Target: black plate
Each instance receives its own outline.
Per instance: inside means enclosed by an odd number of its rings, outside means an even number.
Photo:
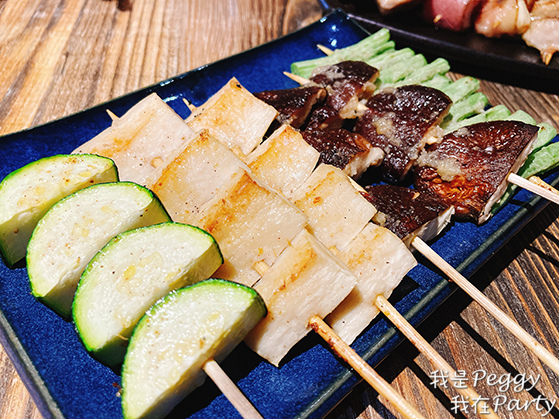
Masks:
[[[321,0],[324,8],[328,11],[342,9],[368,31],[373,32],[383,27],[388,28],[391,32],[391,38],[398,44],[412,47],[417,52],[422,53],[429,57],[445,57],[450,63],[453,71],[484,79],[551,93],[559,94],[559,53],[554,56],[548,65],[543,64],[538,50],[527,46],[521,38],[487,38],[477,34],[472,30],[459,33],[439,28],[422,20],[415,11],[388,16],[381,16],[374,0]]]

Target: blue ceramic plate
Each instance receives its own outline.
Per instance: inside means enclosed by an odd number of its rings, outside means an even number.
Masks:
[[[38,158],[59,153],[68,153],[110,125],[105,109],[110,109],[119,116],[149,93],[156,92],[184,118],[189,112],[181,98],[187,98],[198,106],[234,75],[250,91],[294,87],[294,83],[282,75],[282,71],[289,70],[291,61],[318,57],[317,44],[326,44],[333,48],[348,46],[363,38],[367,33],[340,11],[302,30],[281,39],[52,123],[0,138],[0,179],[12,171]],[[0,269],[0,321],[2,342],[45,417],[86,418],[118,418],[122,416],[118,394],[120,379],[119,375],[92,359],[82,346],[72,324],[64,321],[32,297],[25,268],[11,270],[2,265]],[[322,417],[346,395],[358,380],[327,348],[316,336],[310,335],[294,348],[279,369],[263,361],[242,344],[221,365],[266,418]],[[461,268],[468,277],[519,229],[543,208],[544,202],[522,191],[495,217],[481,228],[467,223],[453,225],[432,247],[453,265]],[[445,280],[426,267],[420,266],[413,269],[394,294],[393,303],[414,325],[424,320],[452,291]],[[176,408],[171,417],[214,418],[236,417],[237,413],[212,383],[208,382]],[[373,365],[379,362],[399,343],[394,330],[379,317],[352,346]]]

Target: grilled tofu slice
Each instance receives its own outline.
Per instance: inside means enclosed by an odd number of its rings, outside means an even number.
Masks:
[[[264,142],[260,145],[248,156],[247,163],[254,174],[264,181],[267,185],[289,197],[299,186],[305,182],[315,168],[319,159],[319,152],[307,143],[299,132],[288,125],[284,125],[279,128]]]
[[[356,278],[331,252],[307,231],[303,230],[282,253],[277,260],[254,287],[264,300],[268,309],[268,315],[250,332],[245,341],[254,351],[274,365],[278,366],[282,359],[294,345],[310,331],[309,320],[315,315],[324,318],[347,296],[355,284]]]
[[[341,170],[330,165],[322,164],[314,171],[305,184],[295,191],[291,199],[309,218],[309,226],[312,233],[328,248],[335,247],[341,250],[349,244],[365,226],[377,212],[374,206],[364,198],[353,185],[349,177]]]
[[[111,158],[116,164],[119,170],[120,180],[133,182],[150,187],[154,180],[160,177],[161,171],[188,142],[195,134],[175,112],[154,93],[144,98],[119,119],[115,120],[111,126],[89,141],[77,148],[73,153],[91,153]]]
[[[284,197],[262,184],[246,171],[237,175],[230,184],[224,187],[201,209],[197,225],[214,236],[220,246],[225,260],[223,266],[217,271],[216,276],[251,286],[261,277],[253,267],[260,261],[271,265],[288,244],[308,223],[308,218]]]
[[[416,260],[403,242],[389,230],[371,223],[367,225],[347,247],[336,255],[357,276],[357,284],[345,300],[327,317],[326,321],[333,329],[346,343],[351,344],[355,339],[369,324],[379,312],[373,303],[376,297],[381,294],[388,298],[407,273],[417,264]]]
[[[277,111],[271,106],[256,97],[242,86],[237,79],[233,78],[206,102],[195,110],[186,120],[189,126],[196,132],[206,129],[216,138],[237,154],[243,158],[256,148],[261,141],[266,132],[276,117]]]
[[[195,223],[201,207],[215,196],[236,174],[249,169],[237,156],[205,130],[198,134],[178,156],[167,166],[163,170],[161,177],[153,184],[152,189],[160,198],[174,221],[186,223]]]

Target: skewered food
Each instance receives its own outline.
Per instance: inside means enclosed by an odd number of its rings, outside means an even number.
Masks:
[[[441,142],[433,145],[421,155],[415,171],[415,186],[421,191],[429,191],[436,194],[446,203],[455,207],[456,216],[462,219],[472,219],[481,224],[490,217],[493,204],[498,201],[506,189],[508,175],[515,172],[521,167],[532,148],[533,143],[537,137],[538,127],[514,121],[493,121],[464,127],[446,135]]]
[[[208,278],[213,274],[223,261],[218,245],[212,236],[199,228],[179,223],[166,222],[156,225],[130,230],[120,234],[103,247],[89,262],[79,282],[72,308],[73,319],[81,339],[87,349],[96,359],[113,368],[118,367],[123,361],[129,339],[136,324],[147,310],[158,300],[172,291]]]
[[[308,223],[308,219],[297,207],[256,179],[248,172],[242,172],[234,178],[218,192],[214,198],[206,203],[201,210],[196,225],[212,234],[218,242],[224,256],[224,264],[215,274],[220,277],[251,286],[259,279],[259,275],[253,268],[259,261],[271,265],[288,244]]]
[[[426,143],[436,141],[443,134],[439,126],[449,109],[451,101],[445,94],[435,89],[417,85],[412,85],[381,92],[371,97],[367,103],[368,109],[356,124],[355,131],[363,136],[375,146],[381,147],[385,151],[385,156],[381,164],[383,176],[389,181],[400,181],[404,179],[418,157]]]
[[[73,154],[91,153],[111,158],[119,168],[119,174],[121,180],[134,182],[144,186],[150,184],[160,176],[161,171],[186,144],[193,137],[194,133],[174,111],[155,94],[151,94],[139,102],[126,113],[127,117],[114,120],[111,127],[105,130],[95,137],[74,150]]]
[[[369,205],[365,205],[350,179],[337,168],[321,164],[313,174],[314,180],[310,178],[289,198],[296,202],[297,196],[312,191],[305,204],[310,206],[305,211],[309,218],[310,225],[320,226],[321,234],[327,238],[332,253],[345,263],[356,276],[357,284],[351,292],[327,319],[334,329],[347,343],[351,343],[373,319],[379,313],[372,303],[376,296],[382,293],[388,296],[409,270],[415,266],[416,261],[403,243],[393,234],[387,230],[369,223],[366,217],[360,218],[364,213],[368,216],[375,213],[375,208]],[[260,147],[266,147],[266,152],[259,154],[258,174],[267,179],[274,179],[276,189],[282,188],[276,180],[282,178],[282,173],[299,173],[308,177],[308,170],[300,170],[301,164],[295,157],[299,151],[299,147],[292,150],[287,149],[283,142],[275,141],[268,143],[269,139],[253,152],[258,153]],[[328,236],[340,228],[348,228],[344,231],[348,241],[343,249],[337,249],[344,244],[332,241]],[[356,218],[343,219],[343,213],[338,217],[330,208],[341,211],[354,207],[361,211]],[[312,149],[308,144],[298,141],[302,150]],[[283,157],[282,169],[278,170],[278,156]],[[292,128],[285,127],[283,132],[295,132]],[[324,215],[320,207],[330,209]],[[308,184],[319,184],[314,189]],[[334,189],[328,193],[329,186]]]
[[[381,148],[372,146],[370,142],[361,135],[342,128],[336,129],[314,129],[310,128],[301,133],[306,142],[320,152],[320,156],[319,163],[325,163],[341,169],[351,177],[358,179],[369,167],[378,166],[383,161],[384,153]]]
[[[246,165],[231,151],[216,139],[206,130],[202,130],[189,143],[169,164],[162,169],[161,176],[152,183],[151,188],[161,199],[175,222],[194,223],[197,219],[201,206],[207,202],[237,174],[247,169]]]
[[[8,266],[12,267],[25,256],[29,239],[36,225],[51,206],[64,197],[76,191],[97,183],[118,181],[118,173],[113,161],[96,155],[55,155],[35,161],[9,174],[0,184],[0,254]]]
[[[335,64],[315,69],[309,81],[325,87],[328,93],[325,103],[312,111],[307,122],[307,128],[316,129],[334,129],[341,128],[344,119],[353,119],[361,115],[361,111],[358,105],[360,100],[370,98],[376,88],[374,83],[379,74],[379,70],[361,61],[343,61]]]
[[[488,37],[521,36],[526,44],[539,50],[544,63],[549,64],[554,53],[559,50],[559,6],[556,0],[424,0],[421,4],[423,18],[429,22],[433,22],[436,26],[455,31],[462,31],[473,26],[476,32]],[[385,13],[389,11],[384,8],[380,8]],[[378,0],[379,5],[384,1]]]
[[[461,31],[472,27],[473,17],[475,12],[482,0],[424,0],[422,4],[422,15],[425,20],[435,23],[438,26],[455,31]]]
[[[307,118],[315,105],[322,103],[327,96],[327,92],[325,88],[318,86],[301,86],[296,88],[265,91],[254,94],[257,98],[274,107],[279,112],[275,120],[281,125],[286,124],[298,129],[307,121]]]
[[[284,125],[279,128],[264,142],[257,147],[247,158],[247,164],[254,173],[268,185],[289,198],[293,193],[310,175],[316,166],[320,156],[318,152],[304,140],[300,132],[288,125]]]
[[[65,318],[71,315],[71,307],[77,285],[81,275],[90,259],[112,238],[120,233],[135,228],[163,222],[171,220],[159,200],[147,189],[136,184],[128,182],[98,184],[78,191],[55,204],[38,223],[29,242],[27,258],[27,269],[33,295]]]
[[[171,293],[152,307],[140,321],[132,336],[122,371],[122,405],[125,418],[164,417],[190,392],[203,383],[205,376],[202,368],[210,360],[222,360],[239,344],[248,331],[252,329],[266,313],[266,308],[261,298],[253,289],[237,284],[217,279],[209,279]]]
[[[210,134],[228,147],[242,158],[251,152],[260,142],[277,115],[277,111],[271,106],[256,98],[237,81],[234,77],[207,101],[199,107],[187,118],[187,122],[191,129],[197,132],[207,128]]]
[[[370,203],[356,190],[348,176],[339,169],[329,165],[322,164],[318,166],[307,180],[292,196],[292,202],[308,216],[310,231],[328,248],[336,247],[340,250],[344,249],[349,243],[364,227],[376,213],[375,207]]]
[[[356,275],[357,279],[356,285],[340,305],[325,319],[332,328],[346,343],[351,344],[371,322],[379,312],[373,303],[378,294],[388,298],[404,277],[417,263],[415,259],[404,243],[388,229],[369,223],[341,252],[335,252],[336,256]]]
[[[524,40],[528,45],[538,49],[540,52],[543,62],[547,64],[551,61],[552,57],[559,49],[559,2],[552,0],[536,0],[532,7],[530,15],[531,21],[529,28],[524,32],[522,36]]]
[[[450,221],[454,211],[454,207],[445,203],[437,196],[429,192],[421,192],[417,190],[395,185],[368,185],[363,195],[376,207],[378,211],[374,218],[374,222],[393,232],[400,239],[408,245],[415,237],[419,237],[423,240],[427,241],[437,236]]]
[[[348,295],[355,284],[356,278],[346,266],[333,256],[329,250],[306,230],[302,230],[282,253],[254,287],[263,298],[268,309],[268,315],[247,335],[246,342],[254,351],[277,367],[281,360],[295,344],[310,331],[309,320],[314,314],[324,318]]]

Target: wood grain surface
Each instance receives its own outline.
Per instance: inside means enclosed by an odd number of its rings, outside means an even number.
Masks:
[[[74,113],[132,91],[277,38],[319,19],[323,13],[318,0],[133,0],[131,10],[120,10],[118,1],[92,0],[0,0],[0,135],[34,126]],[[462,292],[457,291],[419,330],[452,366],[466,372],[470,378],[476,370],[499,376],[523,374],[540,378],[533,391],[517,391],[483,381],[476,387],[480,394],[491,399],[501,397],[519,402],[508,411],[504,406],[499,412],[502,418],[541,418],[534,401],[540,396],[553,401],[558,399],[559,378],[555,375]],[[503,249],[473,278],[473,282],[491,299],[552,352],[559,353],[559,280],[559,238],[558,207],[550,205]],[[454,412],[451,398],[458,394],[452,389],[432,388],[429,362],[410,345],[405,342],[378,367],[378,371],[429,418],[476,417],[473,413]],[[493,104],[503,103],[512,110],[521,109],[559,128],[559,100],[556,96],[483,80],[482,89]],[[0,418],[41,418],[39,413],[5,353],[0,351]],[[361,384],[327,417],[332,418],[391,418],[400,416],[368,386]],[[559,417],[557,406],[548,417]],[[525,411],[521,410],[522,403],[531,403]]]

